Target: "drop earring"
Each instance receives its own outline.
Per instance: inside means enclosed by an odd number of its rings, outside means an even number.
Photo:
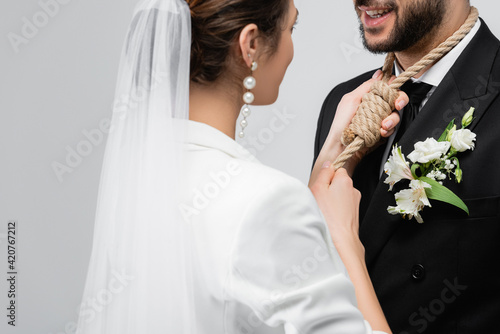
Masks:
[[[251,75],[244,79],[243,84],[246,90],[247,90],[243,96],[243,100],[245,104],[242,106],[241,113],[243,117],[242,121],[240,122],[241,130],[239,134],[239,138],[244,138],[245,134],[244,131],[248,124],[247,117],[250,117],[251,111],[249,105],[254,102],[255,97],[251,90],[255,88],[256,84],[255,78],[253,77],[253,73],[258,67],[257,63],[253,60],[251,67]]]

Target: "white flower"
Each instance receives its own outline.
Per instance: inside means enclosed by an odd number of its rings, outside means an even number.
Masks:
[[[444,168],[448,171],[449,171],[455,168],[456,166],[456,162],[454,161],[449,160],[451,159],[447,159],[446,161],[445,159],[445,164]]]
[[[440,171],[438,170],[433,170],[427,174],[426,177],[437,181],[441,181],[446,179],[446,175]]]
[[[403,179],[413,180],[412,172],[409,167],[409,163],[405,159],[404,155],[401,151],[401,147],[395,145],[392,150],[392,153],[387,162],[385,163],[384,168],[385,173],[389,176],[383,182],[390,185],[389,190],[390,192],[393,188],[394,184],[398,182]]]
[[[388,207],[388,212],[393,215],[402,214],[404,218],[408,214],[410,221],[414,216],[418,223],[423,223],[423,220],[419,212],[426,206],[432,207],[429,201],[425,192],[425,188],[432,188],[428,183],[418,180],[412,180],[410,184],[410,189],[404,190],[399,192],[395,195],[397,206],[395,207],[392,206]]]
[[[469,149],[474,150],[475,146],[474,142],[476,139],[476,134],[467,129],[461,129],[453,132],[451,136],[451,144],[454,149],[459,152],[463,152],[469,150]]]
[[[417,163],[427,163],[434,160],[439,159],[445,154],[447,153],[450,147],[451,143],[446,141],[440,142],[437,141],[433,138],[429,138],[423,142],[417,142],[414,146],[415,150],[407,156],[412,162]]]

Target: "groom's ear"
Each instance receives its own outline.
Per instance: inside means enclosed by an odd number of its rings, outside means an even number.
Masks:
[[[259,47],[259,39],[258,41],[259,34],[259,30],[256,24],[250,24],[245,26],[241,32],[239,38],[239,47],[238,49],[247,67],[251,67],[253,61],[255,61],[257,57],[257,51]]]

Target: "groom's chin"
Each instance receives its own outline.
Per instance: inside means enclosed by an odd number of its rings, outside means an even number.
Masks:
[[[387,53],[392,52],[392,49],[391,51],[389,47],[388,49],[385,45],[381,44],[367,45],[369,44],[365,43],[364,44],[365,49],[374,54],[383,54]]]
[[[362,39],[363,44],[366,50],[372,53],[376,54],[380,54],[395,51],[394,48],[395,46],[392,40],[393,38],[391,31],[384,31],[387,29],[369,29],[368,31],[360,24],[360,31]]]

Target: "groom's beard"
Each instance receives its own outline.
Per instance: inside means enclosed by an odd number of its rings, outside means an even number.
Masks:
[[[373,6],[392,7],[396,18],[394,26],[389,36],[385,41],[376,43],[370,43],[366,37],[364,27],[360,20],[360,30],[364,45],[366,49],[373,53],[377,53],[398,52],[406,50],[414,46],[426,37],[436,33],[437,30],[442,23],[446,10],[445,0],[415,0],[402,9],[395,1],[391,0],[382,2],[370,0],[356,0],[356,9],[360,6]]]

